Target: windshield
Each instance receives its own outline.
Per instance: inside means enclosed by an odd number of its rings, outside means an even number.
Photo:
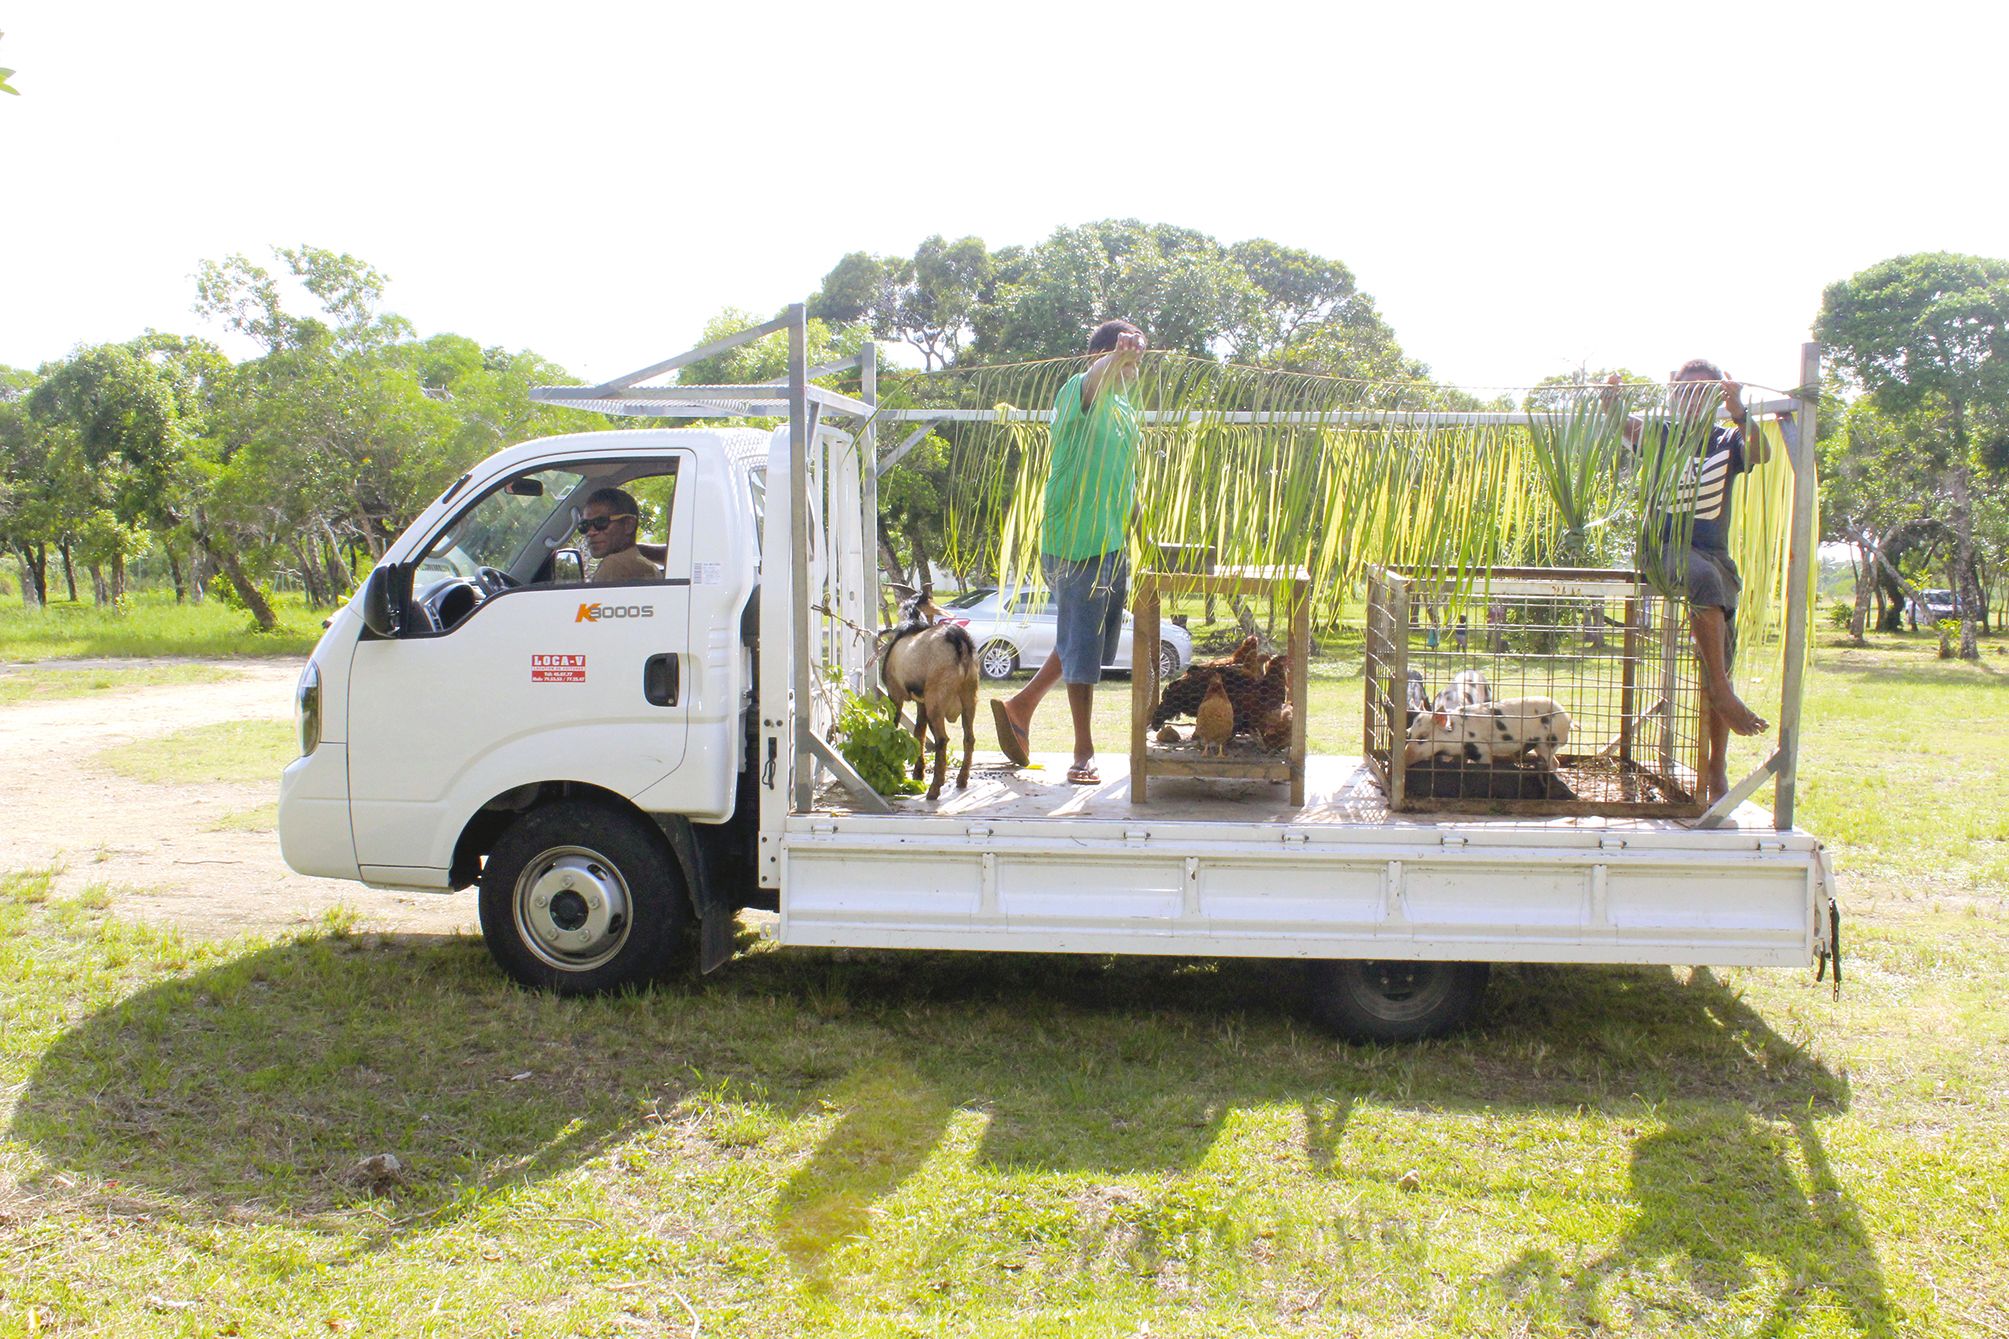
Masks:
[[[994,588],[979,588],[950,601],[946,607],[953,609],[966,609],[971,608],[983,602],[995,593]]]
[[[470,577],[484,565],[510,573],[520,555],[556,509],[565,504],[584,476],[567,470],[553,468],[534,471],[511,481],[511,487],[530,480],[541,486],[533,496],[498,488],[462,515],[432,545],[419,564],[421,571]]]

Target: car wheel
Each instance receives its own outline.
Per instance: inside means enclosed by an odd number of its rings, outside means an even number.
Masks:
[[[1312,1009],[1321,1023],[1345,1038],[1364,1041],[1401,1042],[1444,1036],[1470,1021],[1481,1000],[1489,973],[1489,964],[1358,960],[1327,960],[1311,963],[1310,984]]]
[[[994,639],[983,646],[979,652],[979,666],[984,679],[1001,680],[1008,678],[1019,669],[1019,661],[1016,648],[1008,642],[1001,639]]]
[[[568,995],[600,994],[659,977],[674,965],[691,919],[688,899],[672,849],[661,830],[641,817],[589,801],[564,801],[531,812],[499,836],[485,863],[480,881],[479,907],[483,938],[497,966],[522,985]]]
[[[1170,641],[1162,641],[1159,650],[1158,674],[1161,682],[1169,682],[1181,674],[1180,659],[1176,648]]]

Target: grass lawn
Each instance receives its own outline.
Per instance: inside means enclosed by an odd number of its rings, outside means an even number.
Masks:
[[[275,784],[281,770],[300,752],[294,725],[288,721],[253,720],[224,722],[186,729],[101,751],[94,759],[95,765],[133,779],[158,784],[193,783]]]
[[[102,608],[89,603],[57,599],[44,608],[27,608],[17,601],[0,605],[0,661],[32,661],[66,657],[104,657],[305,655],[313,649],[329,611],[308,609],[297,593],[279,593],[272,603],[280,625],[270,633],[257,632],[248,615],[213,598],[198,604],[177,604],[170,589],[134,592],[123,609]]]
[[[0,671],[0,707],[21,703],[79,697],[131,689],[196,682],[215,683],[238,677],[229,671],[210,666],[168,662],[134,667],[77,669],[41,668]]]
[[[372,936],[338,920],[283,940],[201,941],[117,919],[101,893],[59,903],[33,871],[0,884],[0,1333],[519,1335],[2003,1335],[2009,1326],[2009,1047],[2003,851],[2009,843],[2009,665],[1938,663],[1927,645],[1882,639],[1870,653],[1821,647],[1810,697],[1803,820],[1837,845],[1847,893],[1848,980],[1841,1001],[1798,971],[1522,967],[1497,970],[1481,1027],[1444,1043],[1382,1049],[1335,1044],[1295,1011],[1295,972],[1278,963],[750,950],[715,976],[621,999],[564,1002],[507,987],[474,939]],[[356,1164],[385,1152],[403,1168],[374,1178]]]

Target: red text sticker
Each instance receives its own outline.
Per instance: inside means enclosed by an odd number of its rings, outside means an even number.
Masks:
[[[584,683],[587,676],[587,657],[583,654],[532,654],[531,659],[531,681],[538,682]]]

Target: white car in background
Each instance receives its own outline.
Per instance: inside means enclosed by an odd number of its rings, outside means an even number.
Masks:
[[[1038,668],[1055,646],[1057,622],[1051,595],[1046,590],[1001,591],[981,588],[967,593],[942,606],[947,619],[965,628],[976,643],[981,672],[986,679],[1003,680],[1021,668]],[[1166,621],[1160,627],[1159,672],[1162,681],[1183,673],[1193,656],[1192,639],[1184,628]],[[1132,619],[1126,609],[1115,660],[1104,669],[1128,672],[1132,666]]]

